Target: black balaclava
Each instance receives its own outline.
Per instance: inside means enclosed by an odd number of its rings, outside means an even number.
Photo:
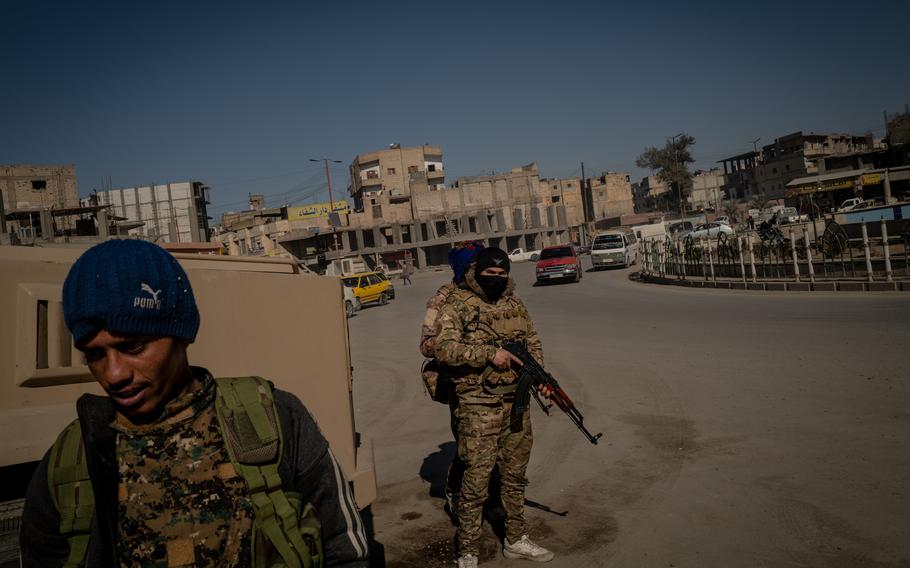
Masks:
[[[475,260],[475,268],[474,277],[480,287],[491,302],[496,302],[502,295],[505,291],[508,285],[508,273],[510,270],[510,261],[507,254],[501,249],[493,247],[489,247],[482,250],[477,256]],[[483,270],[494,267],[501,268],[506,271],[506,275],[500,276],[482,275]]]

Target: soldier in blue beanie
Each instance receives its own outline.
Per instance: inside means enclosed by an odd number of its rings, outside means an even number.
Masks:
[[[484,248],[482,243],[474,241],[459,243],[451,249],[448,256],[449,264],[453,272],[453,279],[439,287],[435,293],[427,302],[420,343],[420,351],[427,359],[422,366],[422,378],[433,399],[449,405],[450,411],[450,424],[453,436],[457,438],[458,424],[455,412],[457,408],[457,398],[453,391],[453,384],[444,380],[440,381],[440,367],[435,359],[436,321],[439,313],[452,291],[464,282],[465,276],[478,253]],[[449,514],[453,521],[457,523],[457,499],[466,465],[456,454],[447,471],[444,490]],[[490,481],[489,498],[485,508],[489,516],[495,519],[502,516],[502,506],[499,494],[499,476],[495,471]]]
[[[77,348],[84,353],[88,368],[108,396],[83,395],[77,403],[78,419],[68,426],[39,465],[28,488],[20,535],[22,566],[266,566],[281,561],[286,565],[367,567],[367,543],[351,491],[314,420],[298,399],[258,378],[216,379],[205,369],[189,365],[187,350],[199,331],[200,317],[188,276],[173,255],[153,243],[137,240],[111,240],[90,248],[72,266],[63,287],[64,318]],[[249,412],[235,404],[226,415],[230,397],[242,401]],[[255,426],[252,431],[236,425],[244,421]],[[254,459],[245,457],[250,446],[258,456]],[[271,428],[271,437],[258,434]]]

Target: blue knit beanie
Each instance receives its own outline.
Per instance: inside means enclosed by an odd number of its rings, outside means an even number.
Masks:
[[[449,262],[454,274],[453,281],[457,284],[462,284],[465,274],[475,256],[483,249],[482,245],[474,243],[469,243],[464,246],[451,249],[448,256]]]
[[[78,258],[70,270],[63,286],[63,305],[65,322],[73,337],[75,345],[80,346],[102,330],[124,333],[181,338],[192,342],[195,338],[200,324],[200,317],[188,277],[175,258],[158,245],[143,240],[108,240],[91,248]]]

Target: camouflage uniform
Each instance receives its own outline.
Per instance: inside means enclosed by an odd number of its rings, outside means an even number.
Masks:
[[[495,465],[499,462],[503,506],[506,514],[506,535],[510,542],[517,542],[527,531],[523,513],[524,495],[527,479],[525,475],[533,439],[529,413],[525,413],[513,424],[510,415],[513,395],[508,391],[518,378],[513,370],[500,371],[489,364],[497,350],[494,341],[522,341],[535,358],[543,364],[541,344],[524,304],[513,294],[514,284],[511,279],[505,292],[497,302],[490,303],[469,270],[463,286],[451,292],[438,318],[435,355],[439,361],[452,367],[458,401],[456,413],[458,424],[458,456],[466,465],[459,501],[459,523],[458,534],[459,554],[478,554],[482,519],[482,506],[487,496],[489,479]]]
[[[117,431],[116,454],[120,479],[118,512],[119,562],[120,566],[214,566],[237,567],[250,566],[250,538],[254,513],[245,482],[234,470],[221,435],[214,405],[215,382],[207,376],[202,389],[179,397],[168,404],[161,419],[150,425],[135,425],[119,413],[112,427]]]

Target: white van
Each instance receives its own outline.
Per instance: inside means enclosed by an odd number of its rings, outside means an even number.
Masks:
[[[612,230],[597,234],[592,243],[591,252],[592,263],[595,270],[611,266],[620,266],[624,267],[632,265],[638,261],[639,253],[639,245],[638,240],[633,232],[624,230]]]
[[[639,241],[646,239],[658,237],[664,238],[669,235],[665,222],[661,221],[661,222],[643,225],[634,226],[633,229],[636,239]]]

